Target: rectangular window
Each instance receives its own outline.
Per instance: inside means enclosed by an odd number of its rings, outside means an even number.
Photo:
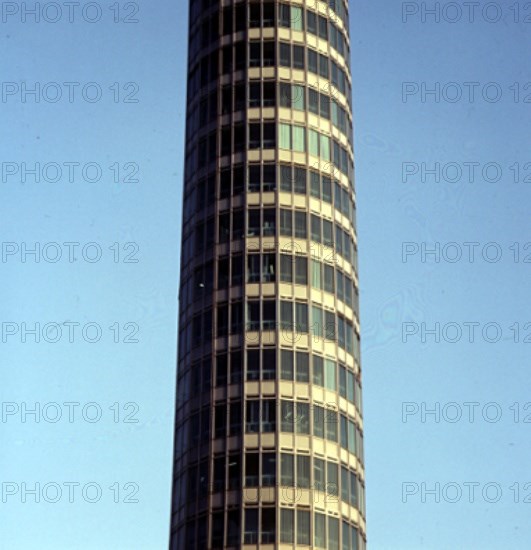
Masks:
[[[262,42],[251,42],[249,46],[249,65],[252,67],[260,66],[262,57]]]
[[[282,123],[279,123],[279,147],[282,149],[291,150],[292,146],[291,139],[291,125]]]
[[[293,257],[285,254],[280,254],[280,280],[283,282],[289,282],[289,283],[293,282],[292,268],[293,262]]]
[[[290,330],[294,330],[293,323],[293,309],[292,302],[286,301],[281,301],[280,306],[280,321],[281,329]]]
[[[336,388],[336,363],[329,359],[325,359],[325,387],[335,392]]]
[[[262,508],[261,539],[261,544],[269,544],[274,543],[275,539],[275,508]]]
[[[329,137],[322,134],[320,136],[320,153],[321,157],[325,160],[330,160],[330,139]]]
[[[276,400],[272,399],[267,399],[262,401],[262,413],[261,430],[265,433],[274,432],[276,428]]]
[[[311,240],[312,240],[318,243],[321,243],[321,218],[313,214],[311,216]]]
[[[332,185],[331,180],[329,177],[323,176],[322,180],[322,184],[323,200],[326,202],[331,203],[332,201]]]
[[[332,266],[325,264],[324,265],[324,290],[327,292],[334,293],[334,270]]]
[[[280,107],[291,108],[293,100],[292,97],[292,86],[288,83],[281,82],[279,87],[280,103]]]
[[[346,376],[346,370],[345,366],[340,365],[339,368],[339,392],[341,397],[347,398],[347,392],[346,385],[347,387]]]
[[[262,486],[275,486],[276,480],[276,453],[262,453]]]
[[[309,403],[302,403],[298,402],[300,403],[296,403],[296,433],[309,434]]]
[[[295,256],[295,283],[300,284],[307,285],[307,258],[303,257]]]
[[[299,45],[293,45],[293,69],[305,69],[305,54],[304,47]]]
[[[291,67],[291,45],[286,43],[285,43],[280,42],[280,66],[287,67]]]
[[[292,190],[292,169],[291,165],[281,164],[280,167],[280,187],[282,191],[291,192]]]
[[[245,513],[244,544],[258,544],[258,508],[246,508]]]
[[[260,282],[260,263],[261,259],[260,254],[250,254],[247,258],[247,283]]]
[[[354,396],[355,398],[354,391],[355,384],[354,377],[354,373],[350,371],[347,371],[347,394],[346,396],[349,402],[354,403]]]
[[[255,487],[259,485],[259,459],[260,455],[257,453],[245,453],[245,487]]]
[[[247,370],[246,379],[249,381],[256,380],[260,380],[260,351],[253,349],[247,351]]]
[[[324,377],[323,358],[314,354],[312,357],[313,369],[313,383],[319,386],[324,387]]]
[[[259,192],[261,187],[261,165],[249,165],[248,188],[250,192]]]
[[[294,433],[294,403],[291,401],[281,400],[281,431],[283,432]]]
[[[310,545],[310,512],[306,510],[297,510],[297,544],[304,545]]]
[[[305,90],[304,86],[296,85],[291,85],[291,108],[298,110],[305,110]]]
[[[292,128],[292,146],[294,151],[301,152],[306,152],[305,133],[305,127],[301,126],[294,125]]]
[[[281,350],[281,379],[286,380],[293,380],[294,376],[293,352],[289,350]]]
[[[291,6],[291,28],[294,30],[300,31],[304,30],[304,24],[303,13],[302,8],[295,6]]]
[[[279,7],[279,26],[281,27],[290,28],[291,26],[291,19],[290,6],[286,4],[280,4]]]
[[[295,302],[295,317],[296,327],[298,331],[304,333],[308,333],[308,308],[307,304],[303,303]]]
[[[325,421],[324,413],[324,409],[316,404],[313,409],[313,434],[315,437],[324,438],[324,419]]]
[[[308,137],[309,141],[309,145],[308,146],[310,155],[317,157],[319,157],[319,133],[312,129],[309,129],[309,133]]]
[[[306,217],[306,212],[295,211],[295,238],[307,238]]]
[[[292,219],[292,210],[280,209],[280,236],[293,236]],[[298,215],[297,211],[295,214]]]
[[[288,543],[292,544],[294,541],[294,510],[283,508],[281,508],[280,515],[281,522],[280,539],[281,543]]]
[[[348,503],[349,501],[349,486],[350,482],[348,469],[342,465],[341,470],[341,501]]]
[[[317,33],[317,18],[316,13],[310,10],[307,10],[307,29],[309,33],[316,35]]]
[[[321,272],[321,263],[318,261],[313,259],[311,260],[312,278],[312,287],[316,288],[317,289],[322,289]]]
[[[264,164],[263,166],[262,189],[264,192],[273,191],[276,189],[276,166],[273,164]]]
[[[306,169],[296,166],[294,169],[294,192],[300,194],[306,194]]]
[[[307,488],[310,487],[310,457],[305,455],[297,455],[297,487]]]
[[[294,470],[294,455],[289,454],[285,453],[281,453],[281,485],[290,487],[295,485]]]
[[[260,301],[248,301],[247,304],[247,330],[256,331],[260,330]]]
[[[318,16],[319,30],[318,28],[319,33],[319,37],[325,40],[329,39],[328,38],[328,26],[326,17]]]
[[[265,348],[262,353],[262,380],[274,380],[276,376],[276,349]]]
[[[325,461],[318,458],[314,458],[314,486],[316,490],[324,492],[325,488]]]
[[[331,462],[327,462],[327,486],[326,490],[327,494],[335,497],[339,498],[338,468],[338,464]]]
[[[338,438],[338,429],[337,425],[338,423],[337,412],[329,409],[325,410],[325,425],[326,439],[332,441],[337,442]]]
[[[328,550],[339,550],[339,522],[338,518],[334,518],[329,516],[328,519]]]
[[[246,404],[246,433],[259,433],[260,415],[260,400],[248,400]]]
[[[305,383],[309,382],[309,354],[306,352],[296,352],[296,381]]]
[[[320,94],[320,116],[329,120],[330,118],[330,98],[324,94]]]
[[[275,254],[268,254],[262,254],[261,278],[263,282],[274,282],[276,278],[275,259]]]
[[[321,195],[320,186],[320,177],[318,172],[310,171],[310,190],[311,196],[320,199]],[[310,138],[309,151],[312,155],[311,146],[311,129],[310,132]]]
[[[271,41],[267,41],[263,43],[263,67],[275,66],[275,42]]]
[[[309,111],[317,115],[319,114],[319,93],[315,90],[313,88],[309,88],[308,91],[308,105]]]
[[[308,49],[308,71],[314,73],[314,74],[318,74],[318,55],[316,51],[309,48]]]
[[[319,73],[321,77],[329,79],[329,66],[328,59],[325,55],[319,54]]]
[[[342,413],[340,416],[340,444],[342,448],[347,449],[348,449],[348,425],[346,415],[345,417]]]
[[[350,539],[350,527],[348,523],[344,521],[342,521],[342,550],[351,550]]]
[[[326,515],[316,512],[314,516],[314,546],[317,548],[326,548],[326,527],[325,529],[326,521]]]

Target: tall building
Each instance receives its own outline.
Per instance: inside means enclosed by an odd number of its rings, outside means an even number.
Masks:
[[[171,550],[325,548],[330,550],[365,549],[366,536],[356,236],[348,0],[261,1],[257,0],[190,0],[186,150],[183,215],[173,499],[170,546]]]

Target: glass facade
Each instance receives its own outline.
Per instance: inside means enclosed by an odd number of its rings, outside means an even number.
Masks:
[[[170,550],[311,548],[364,550],[366,545],[365,494],[356,222],[348,12],[348,0],[190,0],[187,107],[174,452]]]

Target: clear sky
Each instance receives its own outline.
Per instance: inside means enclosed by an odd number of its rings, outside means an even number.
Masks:
[[[0,403],[0,549],[30,549],[161,549],[167,547],[170,498],[185,95],[187,3],[161,0],[120,6],[94,2],[86,10],[48,7],[39,17],[14,11],[20,3],[1,2],[0,233],[3,246],[0,267]],[[351,1],[351,44],[354,99],[369,547],[374,550],[527,549],[531,540],[529,459],[531,447],[529,284],[531,265],[529,209],[531,194],[530,150],[531,70],[528,63],[531,7],[525,3],[480,3],[472,15],[442,2],[439,22],[421,10],[435,3]],[[29,171],[40,162],[40,181]],[[39,102],[29,92],[39,82]],[[38,323],[40,342],[29,331]]]

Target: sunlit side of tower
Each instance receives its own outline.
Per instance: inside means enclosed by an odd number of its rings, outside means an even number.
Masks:
[[[357,260],[348,4],[347,0],[310,0],[284,1],[190,0],[188,83],[175,432],[174,473],[170,550],[312,548],[334,550],[365,549],[366,534]]]

